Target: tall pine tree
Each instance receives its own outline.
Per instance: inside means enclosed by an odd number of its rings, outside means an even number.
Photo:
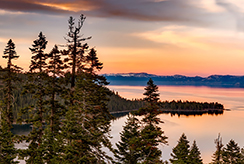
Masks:
[[[62,132],[66,142],[63,155],[64,160],[69,163],[75,161],[79,163],[102,163],[112,160],[101,147],[104,146],[112,150],[111,144],[109,140],[110,137],[108,133],[110,128],[110,124],[111,116],[108,110],[107,106],[109,90],[105,87],[108,83],[105,77],[99,75],[96,73],[102,69],[102,63],[100,63],[97,57],[96,51],[92,48],[86,56],[86,52],[89,48],[87,44],[82,44],[81,42],[90,38],[82,38],[79,34],[85,18],[82,14],[76,28],[74,25],[74,19],[70,16],[69,25],[68,42],[68,50],[64,50],[63,54],[69,56],[65,60],[70,66],[71,72],[66,74],[66,80],[69,91],[65,98],[66,102],[67,111],[65,119],[63,121],[64,125],[62,128]]]
[[[39,163],[44,163],[43,158],[44,154],[44,150],[42,145],[43,141],[44,126],[46,109],[45,106],[45,95],[46,97],[45,88],[45,82],[48,78],[48,75],[46,71],[47,65],[46,60],[48,56],[44,51],[45,51],[47,43],[46,37],[40,32],[37,39],[32,43],[34,43],[31,48],[29,48],[33,55],[31,59],[31,63],[29,67],[30,68],[29,72],[29,76],[27,84],[25,86],[25,92],[33,94],[33,98],[37,100],[36,105],[32,108],[28,110],[22,111],[25,113],[29,112],[30,118],[29,120],[26,120],[26,122],[31,123],[33,127],[32,130],[26,139],[26,142],[29,143],[27,150],[21,150],[21,156],[26,158],[26,164]]]
[[[20,58],[19,57],[15,50],[15,45],[12,41],[11,39],[10,39],[7,44],[6,49],[5,47],[3,58],[7,59],[7,66],[6,68],[1,70],[3,76],[1,77],[3,85],[4,95],[4,99],[1,105],[0,133],[0,162],[10,164],[15,163],[19,163],[13,160],[17,157],[17,151],[14,147],[14,136],[11,131],[13,120],[13,101],[14,97],[13,92],[16,88],[15,87],[15,82],[19,80],[21,80],[17,77],[17,73],[19,73],[21,69],[21,68],[16,65],[12,64],[12,60]]]
[[[189,141],[187,139],[186,135],[183,133],[179,140],[177,145],[172,149],[172,153],[171,154],[172,158],[170,160],[171,163],[174,164],[188,164],[189,158],[188,160],[189,150],[190,152],[189,147],[190,149]]]
[[[3,76],[2,76],[4,87],[4,107],[3,107],[6,112],[6,116],[7,122],[10,126],[13,122],[13,113],[12,109],[13,99],[13,90],[17,88],[14,85],[15,82],[20,80],[17,76],[17,72],[18,74],[21,70],[21,68],[16,65],[15,66],[12,62],[12,60],[18,59],[19,57],[16,52],[15,49],[15,45],[12,41],[11,39],[10,39],[7,44],[6,49],[5,47],[3,58],[7,59],[7,67],[1,71],[3,71]]]
[[[152,79],[150,78],[145,89],[145,93],[143,95],[147,96],[144,99],[147,104],[147,106],[138,110],[136,114],[145,116],[142,118],[143,127],[141,131],[141,141],[143,146],[142,151],[142,162],[147,164],[152,163],[161,163],[161,162],[160,158],[162,153],[161,150],[159,150],[157,146],[160,144],[166,144],[167,142],[167,137],[162,134],[164,133],[162,130],[158,125],[160,123],[164,123],[156,116],[160,113],[159,110],[158,102],[159,98],[158,87],[154,83]]]
[[[188,157],[188,164],[203,164],[201,157],[201,154],[199,148],[198,148],[195,140],[194,140],[192,145],[190,149],[190,151]]]
[[[75,19],[71,16],[69,20],[68,19],[69,27],[69,31],[67,35],[68,38],[65,38],[68,43],[68,50],[64,50],[61,52],[65,55],[69,55],[68,56],[65,60],[70,65],[71,69],[71,78],[70,84],[72,89],[71,90],[72,92],[75,85],[75,79],[77,71],[77,70],[82,69],[84,60],[85,60],[84,57],[85,50],[87,50],[89,48],[87,44],[87,43],[82,44],[82,42],[91,38],[91,37],[86,38],[82,38],[82,36],[80,33],[83,26],[84,22],[86,18],[82,13],[78,21],[78,25],[76,27],[75,24]]]
[[[46,99],[44,103],[47,109],[47,115],[45,119],[46,121],[46,127],[44,131],[44,137],[43,135],[44,141],[43,140],[44,154],[44,161],[47,163],[60,163],[61,161],[60,154],[62,153],[63,143],[63,139],[61,135],[61,129],[62,121],[61,121],[64,116],[65,112],[66,111],[64,106],[61,102],[61,95],[65,92],[65,88],[63,84],[64,68],[65,70],[66,66],[61,58],[61,54],[56,45],[55,45],[51,52],[48,55],[48,63],[46,71],[49,75],[49,76],[45,82],[45,91]]]
[[[138,119],[133,115],[129,114],[127,120],[126,124],[123,128],[123,130],[120,134],[121,141],[120,141],[117,143],[116,144],[117,147],[115,155],[116,159],[121,163],[126,164],[138,164],[141,158],[141,143],[140,128],[140,124]]]
[[[223,161],[223,163],[234,164],[239,164],[244,162],[243,160],[244,158],[241,153],[241,150],[237,143],[233,140],[231,139],[228,144],[224,147],[222,155]]]

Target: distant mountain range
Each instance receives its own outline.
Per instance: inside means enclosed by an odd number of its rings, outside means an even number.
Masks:
[[[152,78],[156,85],[163,85],[184,86],[203,86],[214,87],[235,88],[244,88],[244,76],[221,75],[212,75],[205,78],[203,77],[198,76],[192,77],[180,75],[168,76],[158,76],[153,74],[141,73],[119,73],[117,74],[104,74],[104,75],[110,83],[110,85],[122,85],[141,86],[145,86],[150,77],[151,78]]]

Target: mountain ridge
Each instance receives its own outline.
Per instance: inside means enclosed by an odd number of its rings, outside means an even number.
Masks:
[[[232,88],[244,88],[244,76],[226,75],[211,75],[207,77],[195,76],[190,76],[178,75],[178,74],[170,76],[164,76],[160,75],[150,74],[143,72],[139,73],[125,73],[107,74],[103,74],[107,79],[110,83],[110,85],[124,85],[141,86],[145,86],[149,78],[152,78],[157,85],[163,85],[184,86],[205,86],[211,87]]]

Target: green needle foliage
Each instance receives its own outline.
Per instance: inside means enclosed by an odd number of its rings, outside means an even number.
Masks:
[[[198,149],[195,139],[193,142],[193,145],[191,146],[188,158],[188,164],[203,164],[201,157],[201,154],[199,148]]]
[[[17,155],[17,151],[15,147],[14,149],[14,136],[11,131],[11,128],[8,123],[6,119],[6,111],[3,111],[1,107],[1,116],[0,133],[0,163],[5,164],[9,164],[20,163],[18,162],[13,160],[15,159]]]
[[[135,164],[139,163],[141,155],[141,143],[140,128],[140,124],[138,119],[133,115],[130,115],[129,113],[126,124],[123,128],[123,130],[120,134],[121,141],[119,141],[116,145],[118,149],[115,150],[115,156],[119,163],[128,164]]]
[[[26,139],[26,142],[29,143],[28,149],[21,151],[21,157],[28,157],[26,161],[27,164],[38,163],[43,163],[44,150],[42,145],[43,139],[44,128],[43,128],[45,120],[44,116],[46,112],[45,103],[45,95],[46,97],[45,88],[45,82],[48,78],[48,75],[46,71],[47,65],[46,60],[48,56],[44,51],[47,44],[46,37],[40,32],[37,39],[32,43],[34,43],[30,49],[33,55],[31,59],[28,82],[25,86],[25,93],[31,93],[33,98],[37,100],[36,105],[28,110],[27,109],[22,111],[24,114],[29,112],[30,118],[25,122],[31,123],[33,127],[32,130]]]
[[[83,14],[79,17],[78,24],[79,25],[75,26],[75,20],[72,16],[68,21],[69,25],[69,31],[67,35],[67,38],[65,38],[68,43],[68,50],[64,50],[62,51],[63,55],[68,55],[68,56],[65,60],[71,68],[71,88],[74,88],[75,84],[75,77],[78,70],[82,70],[84,61],[85,60],[84,56],[85,50],[87,50],[89,48],[87,44],[87,43],[82,44],[82,42],[91,38],[91,37],[86,38],[82,38],[82,35],[80,35],[81,29],[83,25],[86,18]]]
[[[170,160],[171,163],[174,164],[188,164],[189,159],[188,159],[190,144],[189,146],[189,141],[187,139],[186,135],[183,133],[179,140],[177,145],[173,149],[171,154],[172,158]]]
[[[2,73],[2,78],[1,76],[3,86],[4,98],[3,102],[1,105],[1,111],[0,113],[1,117],[0,122],[1,120],[0,129],[0,162],[3,163],[10,164],[15,163],[19,163],[14,161],[17,155],[17,151],[14,147],[14,136],[11,131],[13,120],[13,109],[14,97],[13,92],[16,88],[14,87],[17,81],[21,80],[17,77],[17,73],[19,73],[21,69],[21,68],[16,65],[12,64],[12,60],[20,58],[19,57],[16,53],[15,49],[15,45],[12,41],[11,39],[10,39],[7,44],[6,49],[5,47],[3,58],[7,59],[7,67],[3,69],[1,69]]]
[[[167,142],[167,137],[163,135],[164,133],[160,127],[157,125],[160,123],[164,123],[157,116],[159,113],[160,115],[158,103],[159,105],[159,96],[157,84],[156,86],[151,78],[150,78],[145,89],[145,93],[142,95],[145,95],[144,101],[145,101],[147,106],[143,108],[140,108],[139,111],[135,112],[135,114],[144,116],[142,120],[143,127],[141,131],[141,141],[143,146],[142,147],[142,163],[147,163],[145,164],[154,163],[163,163],[160,159],[162,153],[161,150],[159,150],[157,146],[160,144],[166,144]]]
[[[199,149],[197,146],[196,141],[194,141],[190,149],[189,141],[187,139],[186,135],[183,133],[178,142],[178,143],[173,149],[171,154],[172,158],[170,160],[171,163],[174,164],[201,164],[203,163],[201,158],[201,154]]]
[[[6,49],[5,47],[3,58],[7,59],[7,67],[0,71],[4,72],[3,73],[3,76],[1,77],[4,87],[3,85],[4,95],[4,103],[3,110],[7,111],[6,112],[6,116],[7,122],[9,125],[10,127],[13,122],[13,105],[12,107],[13,101],[13,92],[16,88],[14,84],[15,84],[15,82],[20,80],[17,76],[17,72],[18,74],[21,70],[21,68],[16,65],[15,66],[12,62],[12,60],[20,58],[19,57],[15,50],[15,45],[12,41],[11,39],[10,39],[7,44]]]
[[[110,137],[108,133],[110,130],[110,121],[112,117],[109,112],[107,106],[107,102],[109,101],[108,96],[111,92],[105,87],[108,83],[105,77],[99,75],[96,73],[102,69],[102,63],[98,60],[95,49],[90,49],[88,54],[85,53],[89,48],[87,44],[80,43],[90,38],[82,38],[79,34],[85,18],[82,14],[78,22],[78,26],[74,27],[74,18],[70,16],[69,23],[68,41],[68,50],[62,50],[63,54],[69,56],[64,60],[70,68],[71,72],[65,74],[66,84],[68,90],[67,94],[63,97],[66,101],[66,105],[67,111],[63,120],[62,133],[65,140],[63,152],[63,163],[104,163],[112,160],[101,147],[106,147],[112,151],[112,147],[109,139]]]
[[[55,45],[51,52],[48,55],[47,61],[48,60],[49,61],[47,66],[47,70],[46,70],[49,75],[49,76],[46,81],[45,90],[45,94],[46,98],[44,102],[45,106],[47,110],[47,114],[45,119],[46,121],[46,127],[44,131],[44,137],[43,135],[44,141],[43,140],[44,153],[44,157],[43,157],[47,164],[48,163],[58,163],[61,161],[60,154],[62,151],[63,138],[61,136],[61,124],[62,124],[61,120],[64,115],[66,110],[65,109],[64,105],[60,102],[60,97],[63,93],[65,89],[63,84],[63,80],[64,70],[66,67],[61,58],[61,54],[56,45]]]
[[[242,154],[241,155],[241,150],[237,143],[233,140],[231,139],[228,144],[224,147],[222,155],[223,161],[223,163],[234,164],[239,164],[244,162],[244,158]]]

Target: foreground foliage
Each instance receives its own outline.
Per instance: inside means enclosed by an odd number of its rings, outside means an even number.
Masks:
[[[190,148],[189,142],[187,139],[186,135],[183,133],[179,140],[177,145],[173,148],[171,155],[172,157],[170,160],[171,163],[174,164],[201,164],[203,163],[201,158],[201,154],[199,149],[196,144],[196,142],[195,140]]]

